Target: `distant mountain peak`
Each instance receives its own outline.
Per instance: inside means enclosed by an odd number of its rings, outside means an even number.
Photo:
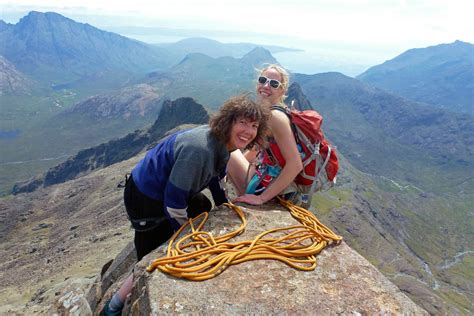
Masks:
[[[0,32],[1,32],[7,29],[12,26],[14,25],[7,23],[4,21],[0,19]]]
[[[201,63],[205,62],[209,62],[215,59],[207,55],[200,53],[190,53],[185,56],[179,64],[179,65],[184,64],[191,62],[201,62]]]
[[[268,63],[277,63],[277,61],[268,50],[262,47],[258,46],[257,46],[249,52],[242,57],[242,61],[248,63],[249,63],[255,66],[261,66],[261,64]]]
[[[454,43],[443,44],[422,48],[410,49],[392,59],[371,68],[356,77],[358,79],[375,86],[400,95],[410,99],[430,104],[434,106],[457,112],[474,114],[472,107],[473,71],[474,45],[457,39]]]
[[[55,12],[48,12],[30,11],[27,15],[21,18],[17,24],[17,26],[20,26],[25,24],[36,23],[43,20],[48,21],[69,21],[67,22],[82,24]]]
[[[139,73],[159,69],[168,64],[166,52],[159,48],[113,33],[101,30],[88,24],[81,23],[54,12],[45,12],[31,11],[15,25],[0,24],[0,43],[9,43],[9,45],[0,45],[0,54],[4,56],[21,71],[39,81],[57,84],[64,84],[73,82],[100,72],[112,72],[121,71],[129,73]]]
[[[217,44],[222,45],[222,43],[218,41],[209,38],[203,37],[192,37],[190,38],[186,38],[179,41],[173,44],[174,45],[184,44],[188,45],[193,44],[201,44],[199,45],[206,44],[210,44],[214,45]]]

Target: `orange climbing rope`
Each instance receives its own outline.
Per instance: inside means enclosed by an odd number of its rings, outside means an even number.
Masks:
[[[280,203],[290,211],[291,215],[303,225],[298,225],[272,229],[259,234],[255,239],[232,243],[227,241],[243,232],[247,224],[243,211],[237,206],[231,203],[223,204],[236,211],[242,222],[239,228],[227,234],[214,237],[211,233],[201,230],[208,218],[208,213],[203,213],[184,224],[172,237],[167,248],[167,256],[153,261],[147,268],[148,273],[157,269],[177,277],[197,281],[207,280],[216,276],[224,271],[228,266],[256,259],[272,259],[281,261],[294,268],[307,271],[316,269],[316,255],[330,243],[342,241],[342,237],[337,235],[319,221],[314,214],[303,208],[279,198]],[[179,239],[180,234],[190,225],[192,232]]]

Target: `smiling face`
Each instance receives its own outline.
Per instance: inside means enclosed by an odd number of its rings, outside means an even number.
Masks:
[[[256,90],[259,101],[267,102],[273,105],[281,103],[281,99],[285,92],[282,84],[280,84],[278,88],[273,88],[270,84],[270,80],[273,79],[278,81],[282,83],[283,78],[281,74],[277,70],[272,68],[268,68],[261,73],[260,76],[266,77],[268,80],[264,83],[257,82]]]
[[[241,117],[235,121],[231,130],[229,140],[227,144],[227,150],[232,151],[238,149],[243,150],[253,141],[257,134],[259,123],[255,121],[252,121],[248,119]]]

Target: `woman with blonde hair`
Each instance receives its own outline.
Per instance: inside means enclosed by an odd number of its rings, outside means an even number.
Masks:
[[[271,109],[271,118],[268,123],[269,129],[269,133],[267,138],[268,142],[273,142],[277,144],[286,162],[285,166],[277,171],[268,187],[260,187],[257,193],[254,188],[250,188],[249,182],[255,174],[256,170],[252,164],[256,159],[258,152],[257,150],[250,150],[245,153],[237,150],[232,153],[227,167],[228,177],[234,185],[239,196],[233,201],[257,205],[263,204],[278,195],[297,191],[292,187],[293,181],[303,168],[302,161],[297,146],[288,115],[283,111],[276,109]],[[287,71],[282,67],[276,64],[270,64],[263,68],[259,73],[256,88],[257,102],[261,103],[270,108],[274,106],[287,107],[284,103],[289,84],[289,76]]]

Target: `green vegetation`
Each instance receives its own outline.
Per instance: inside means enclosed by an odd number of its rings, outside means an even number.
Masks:
[[[26,180],[64,161],[68,156],[72,156],[79,150],[100,144],[116,137],[123,136],[152,122],[156,119],[156,115],[150,115],[143,118],[128,121],[124,125],[124,120],[120,118],[97,121],[87,117],[79,115],[63,116],[59,115],[44,120],[44,123],[36,125],[24,130],[17,139],[0,141],[2,145],[2,162],[0,166],[0,195],[9,193],[14,183]]]
[[[349,201],[352,196],[352,192],[348,189],[338,188],[328,190],[327,192],[321,192],[317,193],[313,196],[312,203],[312,208],[317,216],[324,215],[322,216],[327,216],[330,211],[336,208],[340,208],[341,206],[349,204]]]
[[[403,288],[410,288],[409,296],[416,302],[430,311],[438,310],[424,298],[430,291],[436,300],[443,299],[441,305],[447,308],[455,307],[463,313],[472,308],[470,291],[472,287],[474,256],[471,252],[474,241],[474,218],[472,214],[472,197],[465,195],[462,200],[455,196],[426,193],[383,177],[370,176],[344,165],[339,176],[339,185],[326,192],[317,194],[313,199],[315,213],[322,222],[337,231],[351,247],[360,253],[390,279]],[[432,289],[437,283],[439,287],[436,291]]]
[[[464,290],[469,291],[469,288],[473,286],[470,285],[470,281],[474,280],[474,253],[471,249],[471,253],[466,253],[460,256],[460,258],[455,258],[448,262],[450,264],[445,268],[443,265],[439,271],[439,276],[446,282]]]
[[[462,315],[472,315],[470,311],[472,311],[472,307],[471,303],[470,298],[458,292],[450,290],[442,290],[438,295],[455,306],[459,308],[459,309],[462,313]]]

